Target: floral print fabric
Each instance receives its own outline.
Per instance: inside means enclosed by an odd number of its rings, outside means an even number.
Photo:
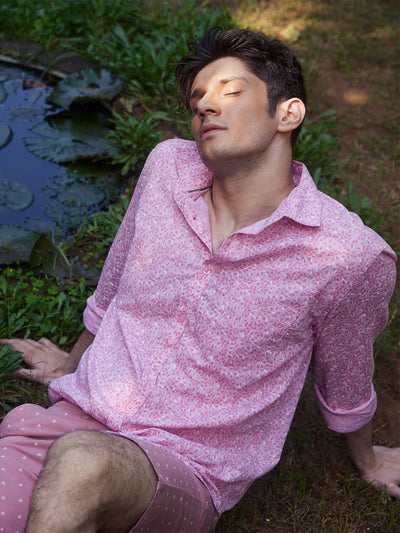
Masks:
[[[372,384],[373,365],[372,344],[387,321],[387,305],[394,287],[395,255],[385,242],[338,202],[319,192],[303,164],[293,162],[295,188],[271,216],[231,235],[213,256],[208,211],[202,192],[212,184],[212,175],[201,161],[194,142],[175,139],[159,144],[148,158],[127,213],[111,249],[94,295],[90,297],[84,315],[85,326],[97,337],[84,354],[76,372],[53,381],[49,387],[52,399],[66,398],[119,434],[164,446],[182,459],[207,485],[219,513],[230,508],[239,500],[253,480],[271,469],[277,463],[312,359],[318,401],[329,426],[336,431],[355,431],[373,416],[376,399]]]

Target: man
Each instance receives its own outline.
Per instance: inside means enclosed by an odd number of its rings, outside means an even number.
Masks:
[[[352,457],[363,477],[400,498],[400,448],[371,447],[371,421],[377,401],[372,384],[372,343],[387,321],[387,306],[395,281],[394,254],[384,241],[336,201],[318,192],[304,165],[292,162],[292,144],[305,116],[305,92],[301,67],[286,46],[253,31],[213,29],[192,45],[192,54],[182,59],[176,71],[183,101],[191,111],[194,142],[175,139],[160,144],[149,156],[129,208],[105,264],[99,284],[84,312],[85,330],[69,355],[47,340],[31,341],[3,340],[14,344],[30,366],[27,377],[49,383],[53,407],[21,406],[8,414],[1,425],[0,526],[10,533],[22,530],[27,519],[27,533],[144,531],[206,533],[212,531],[220,514],[239,500],[253,480],[270,470],[278,461],[311,359],[318,402],[330,428],[345,434]]]

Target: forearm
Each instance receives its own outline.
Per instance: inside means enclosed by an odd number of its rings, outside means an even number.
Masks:
[[[372,445],[372,420],[358,430],[344,435],[347,446],[351,457],[361,474],[363,474],[376,466],[376,459]]]
[[[66,364],[67,373],[71,373],[75,371],[83,354],[86,350],[92,343],[95,337],[91,332],[85,328],[71,350],[67,359]]]
[[[369,422],[359,430],[345,435],[345,439],[349,449],[351,457],[359,470],[362,478],[368,482],[371,483],[381,490],[385,490],[393,497],[400,499],[400,448],[388,448],[380,446],[372,446],[372,422]]]

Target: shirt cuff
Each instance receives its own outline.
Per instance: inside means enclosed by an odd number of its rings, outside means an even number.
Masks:
[[[368,423],[372,418],[376,410],[377,404],[377,398],[375,390],[371,383],[371,395],[369,399],[358,407],[351,409],[332,408],[327,405],[319,389],[317,384],[315,384],[315,390],[318,404],[327,424],[328,428],[339,433],[347,433],[356,431]]]
[[[97,306],[95,302],[95,293],[87,299],[87,304],[85,309],[83,313],[83,321],[86,328],[90,332],[94,335],[96,335],[100,326],[102,319],[104,315],[104,311]]]

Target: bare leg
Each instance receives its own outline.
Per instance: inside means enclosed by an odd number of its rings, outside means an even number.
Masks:
[[[97,533],[126,533],[137,521],[150,503],[157,484],[156,475],[150,462],[139,446],[123,437],[105,434],[95,431],[75,431],[64,435],[57,440],[49,450],[44,468],[34,489],[26,533]]]

